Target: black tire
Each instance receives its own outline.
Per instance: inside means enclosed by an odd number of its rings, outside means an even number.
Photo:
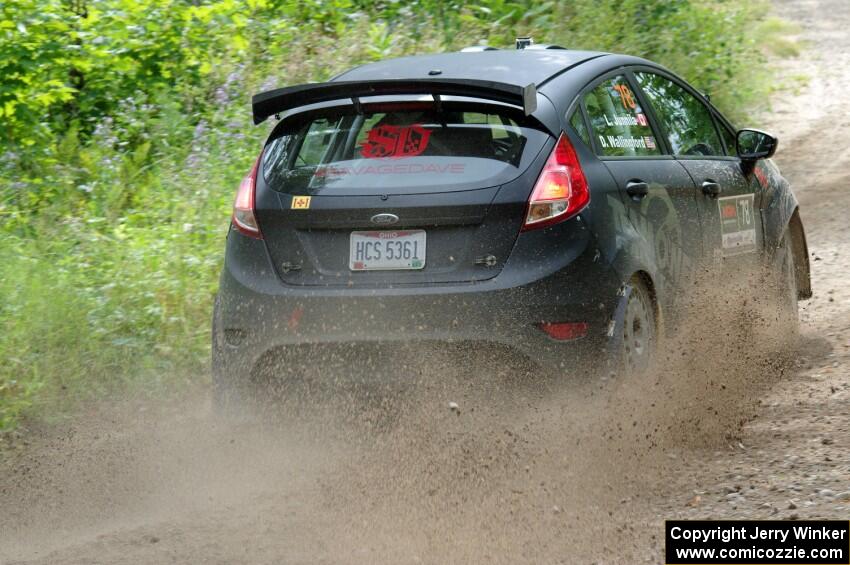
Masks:
[[[230,374],[226,368],[224,338],[221,331],[218,313],[218,298],[214,305],[212,324],[211,365],[212,389],[212,406],[215,413],[222,416],[231,416],[238,414],[244,402],[244,394],[239,379]]]
[[[657,323],[654,302],[653,298],[645,282],[639,277],[634,277],[630,283],[632,290],[628,298],[624,315],[623,325],[622,366],[626,375],[639,374],[649,369],[655,356],[657,341]]]
[[[775,281],[775,297],[777,313],[777,332],[780,338],[782,346],[794,346],[799,335],[798,289],[796,277],[796,265],[790,233],[786,232],[779,244],[775,255],[773,276]]]

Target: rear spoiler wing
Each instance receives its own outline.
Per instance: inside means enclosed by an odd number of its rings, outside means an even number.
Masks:
[[[525,86],[484,80],[460,79],[385,79],[364,81],[345,81],[307,84],[272,90],[254,95],[252,99],[253,120],[255,124],[259,124],[269,117],[287,110],[307,105],[341,99],[350,98],[355,106],[360,109],[359,98],[365,96],[431,94],[438,103],[441,95],[463,96],[497,101],[520,107],[526,115],[532,114],[537,108],[537,92],[534,83]]]

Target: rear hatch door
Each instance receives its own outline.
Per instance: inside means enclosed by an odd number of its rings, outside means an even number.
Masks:
[[[476,282],[496,276],[509,255],[521,227],[526,202],[536,177],[533,163],[551,136],[518,111],[495,104],[444,101],[440,107],[430,102],[400,102],[363,105],[358,111],[352,106],[336,106],[289,117],[277,126],[265,148],[258,177],[256,212],[270,256],[281,278],[288,284],[334,286]]]

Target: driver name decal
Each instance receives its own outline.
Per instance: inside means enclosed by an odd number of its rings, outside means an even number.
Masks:
[[[754,194],[749,194],[718,198],[718,206],[723,256],[729,256],[756,251],[756,236],[754,212]]]
[[[634,137],[623,135],[597,135],[602,149],[613,148],[650,149],[656,149],[656,144],[653,136]]]

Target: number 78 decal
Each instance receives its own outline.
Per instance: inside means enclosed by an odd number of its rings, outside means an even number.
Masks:
[[[754,194],[749,194],[718,198],[718,208],[723,255],[731,255],[756,251],[756,234],[754,216]]]

